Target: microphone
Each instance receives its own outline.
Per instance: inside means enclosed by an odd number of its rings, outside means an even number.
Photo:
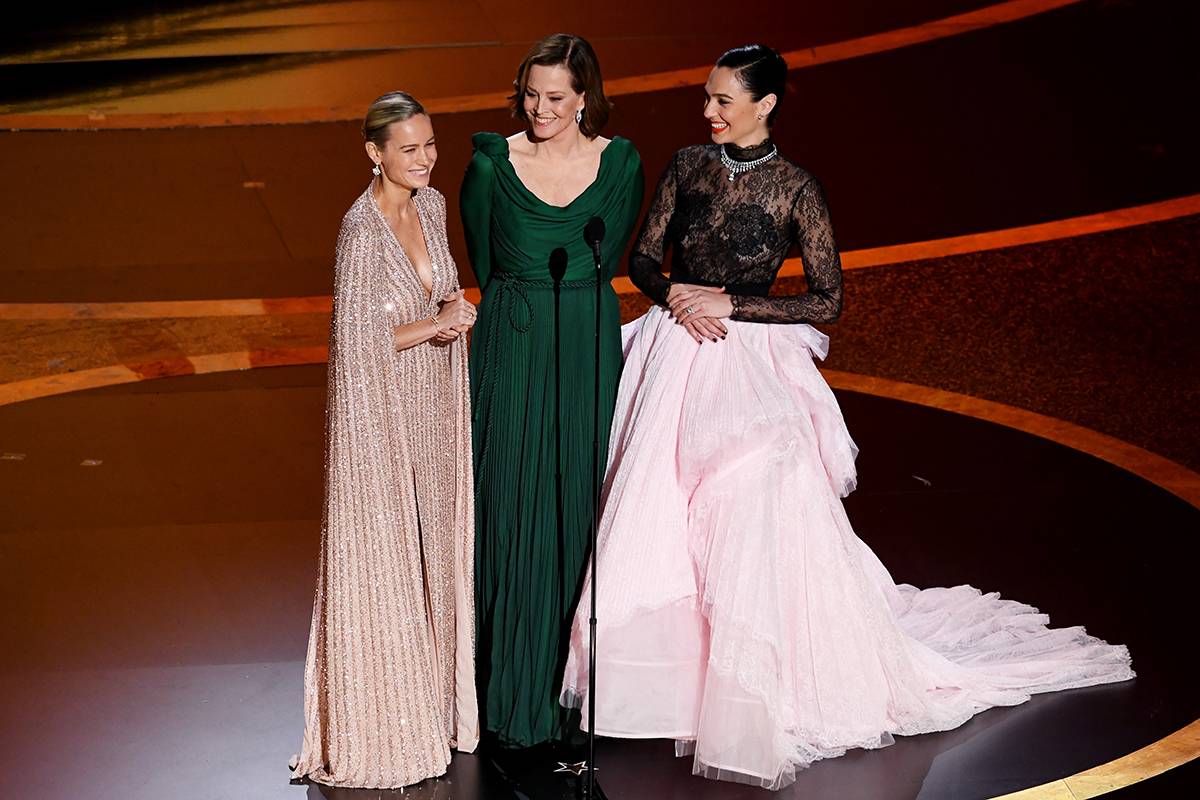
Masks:
[[[558,247],[552,251],[549,258],[548,269],[553,282],[557,284],[561,282],[567,269],[568,257],[566,250],[562,247]]]
[[[591,247],[597,266],[599,266],[601,257],[600,252],[600,246],[605,236],[606,231],[603,219],[598,216],[593,216],[588,222],[584,228],[583,237],[586,243]]]
[[[600,505],[602,477],[599,458],[600,424],[601,348],[601,319],[602,315],[601,288],[604,283],[602,279],[601,244],[605,236],[605,222],[598,216],[593,216],[584,227],[583,238],[593,252],[596,274],[594,301],[594,342],[593,433],[591,474],[592,488],[592,518],[590,528],[590,569],[591,577],[589,633],[588,714],[593,723],[588,734],[588,776],[586,796],[589,800],[606,800],[606,796],[595,781],[595,711],[597,627],[597,539],[600,520]]]

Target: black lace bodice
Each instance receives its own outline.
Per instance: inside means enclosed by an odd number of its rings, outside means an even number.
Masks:
[[[842,270],[822,187],[808,172],[779,155],[729,180],[729,172],[721,161],[721,145],[701,145],[678,150],[663,174],[631,256],[629,271],[632,282],[655,302],[665,305],[671,282],[724,286],[733,303],[732,319],[753,322],[796,323],[833,322],[840,314],[842,303]],[[794,245],[802,258],[809,291],[801,295],[767,296],[768,290]],[[753,148],[725,147],[735,161],[751,161],[769,153],[773,145],[769,139]],[[670,280],[663,276],[662,267],[668,245],[672,252]]]

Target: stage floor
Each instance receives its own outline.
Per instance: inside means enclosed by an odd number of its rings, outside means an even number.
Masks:
[[[288,785],[286,761],[300,746],[302,668],[315,578],[321,493],[325,355],[332,246],[341,214],[369,179],[356,118],[375,95],[403,85],[430,103],[442,151],[434,181],[454,209],[474,130],[516,130],[502,99],[526,44],[554,27],[586,34],[598,48],[616,108],[607,130],[637,143],[651,189],[672,151],[707,139],[699,89],[713,56],[735,42],[764,40],[791,53],[790,91],[774,135],[782,151],[822,178],[848,265],[846,313],[831,332],[830,382],[877,394],[838,393],[861,454],[859,490],[847,501],[853,525],[899,580],[928,587],[966,582],[1041,607],[1054,620],[1130,646],[1138,679],[986,712],[958,729],[815,765],[778,799],[985,798],[1078,773],[1157,742],[1117,786],[1200,753],[1200,697],[1178,621],[1194,607],[1192,542],[1197,526],[1197,271],[1200,106],[1186,101],[1198,63],[1196,6],[1160,0],[907,0],[903,3],[782,4],[753,0],[729,16],[687,0],[593,6],[500,0],[455,0],[435,6],[352,0],[184,0],[64,10],[16,6],[0,44],[0,166],[11,190],[0,227],[0,624],[10,638],[0,669],[0,798],[130,800],[361,800],[394,794]],[[600,778],[611,800],[765,798],[766,791],[696,779],[668,741],[599,742]],[[457,755],[446,778],[404,790],[405,798],[549,800],[561,790],[550,759]],[[1128,789],[1128,797],[1185,797],[1200,767],[1200,758]],[[1073,449],[1010,428],[877,395],[898,397],[1015,424],[1139,470],[1158,485]],[[464,283],[473,284],[456,213],[448,228]],[[1022,244],[1021,231],[1045,224],[1055,232]],[[1037,798],[1063,798],[1078,784],[1057,783]],[[1100,212],[1136,227],[1091,227]],[[1162,738],[1190,724],[1187,743]]]
[[[2,462],[9,501],[2,523],[0,560],[6,567],[0,621],[11,645],[3,664],[0,768],[8,778],[4,796],[39,798],[226,798],[377,797],[379,792],[322,792],[288,784],[286,762],[300,744],[302,663],[315,577],[321,483],[324,367],[308,366],[164,379],[0,407],[7,449],[26,454],[23,460]],[[1179,657],[1177,610],[1191,606],[1193,566],[1183,554],[1200,512],[1177,498],[1113,466],[1048,441],[979,420],[865,395],[842,392],[846,420],[860,446],[860,489],[847,501],[853,524],[899,580],[926,587],[966,582],[1039,606],[1058,625],[1085,624],[1094,635],[1130,646],[1139,678],[1128,683],[1040,697],[1021,707],[986,711],[956,731],[899,740],[895,746],[813,765],[779,799],[983,798],[1046,782],[1122,756],[1174,732],[1200,716],[1200,699],[1188,661]],[[598,765],[609,798],[767,798],[765,791],[692,778],[688,759],[675,759],[670,741],[599,741]],[[446,778],[407,789],[404,796],[462,799],[548,797],[549,761],[504,775],[490,758],[459,754]]]

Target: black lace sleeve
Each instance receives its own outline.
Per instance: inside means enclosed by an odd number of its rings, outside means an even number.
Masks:
[[[665,260],[667,231],[676,206],[677,174],[677,157],[673,157],[660,178],[656,191],[632,252],[629,264],[629,277],[638,289],[660,305],[666,305],[668,292],[672,283],[662,273],[662,266]]]
[[[736,295],[732,297],[732,319],[744,321],[778,323],[826,323],[835,321],[841,313],[843,289],[841,259],[834,239],[830,217],[821,184],[811,176],[800,189],[792,206],[791,219],[794,237],[799,246],[808,290],[805,294],[784,296],[762,296]]]

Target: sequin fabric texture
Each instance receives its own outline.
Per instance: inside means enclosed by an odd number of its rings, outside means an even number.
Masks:
[[[429,317],[438,310],[437,301],[459,286],[445,231],[445,199],[431,187],[414,196],[433,270],[433,291],[428,295],[368,189],[347,212],[338,237],[328,379],[326,488],[318,578],[305,672],[305,729],[302,753],[293,760],[293,776],[337,786],[376,788],[403,787],[446,772],[451,748],[472,751],[479,738],[473,662],[473,503],[466,342],[461,339],[448,345],[426,342],[397,353],[393,343],[393,327]]]

